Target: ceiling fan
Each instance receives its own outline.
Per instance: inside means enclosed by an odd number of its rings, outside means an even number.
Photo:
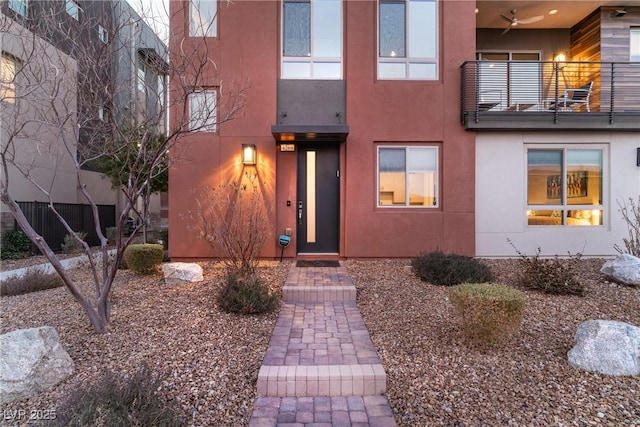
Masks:
[[[513,8],[510,12],[512,16],[509,17],[503,14],[500,15],[503,20],[510,22],[506,29],[500,34],[503,35],[508,32],[511,28],[521,24],[529,24],[537,22],[544,19],[544,15],[540,15],[531,17],[530,18],[520,19],[516,17],[517,9]]]

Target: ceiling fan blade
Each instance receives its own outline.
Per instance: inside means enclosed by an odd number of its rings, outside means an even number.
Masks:
[[[513,20],[513,18],[505,16],[504,14],[501,14],[500,17],[506,21],[511,23]]]
[[[511,28],[512,26],[510,25],[499,35],[502,36],[508,32]]]
[[[518,19],[518,23],[521,24],[527,24],[534,23],[540,21],[544,19],[544,15],[538,15],[540,16],[536,16],[528,18],[522,19]]]

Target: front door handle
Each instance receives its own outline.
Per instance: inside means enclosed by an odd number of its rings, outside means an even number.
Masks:
[[[301,225],[302,225],[303,206],[303,202],[302,201],[298,201],[298,224]]]

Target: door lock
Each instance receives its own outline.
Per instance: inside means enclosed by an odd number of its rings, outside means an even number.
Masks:
[[[302,225],[303,206],[303,202],[302,201],[298,201],[298,224],[301,225]]]

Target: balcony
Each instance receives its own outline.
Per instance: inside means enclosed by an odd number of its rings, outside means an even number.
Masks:
[[[552,62],[530,61],[468,61],[461,65],[461,120],[464,127],[471,130],[599,130],[640,131],[640,63],[618,62]]]

